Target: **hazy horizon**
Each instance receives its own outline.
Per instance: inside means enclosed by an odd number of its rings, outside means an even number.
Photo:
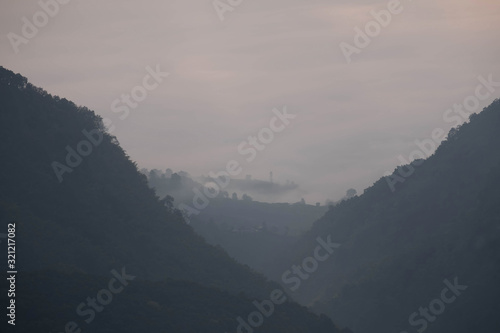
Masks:
[[[247,174],[266,181],[272,170],[275,182],[295,181],[305,192],[304,197],[308,203],[341,198],[350,187],[360,192],[400,164],[399,154],[407,158],[416,148],[414,141],[429,139],[434,128],[450,129],[455,123],[444,121],[445,111],[474,93],[481,77],[500,81],[498,30],[500,26],[500,2],[488,0],[401,1],[401,10],[359,53],[353,54],[349,63],[340,48],[341,42],[354,45],[355,27],[363,28],[374,19],[370,11],[384,11],[391,1],[283,1],[257,2],[244,0],[220,18],[211,1],[150,1],[139,3],[115,0],[106,2],[72,0],[60,7],[27,43],[19,44],[17,54],[7,36],[12,33],[22,36],[23,16],[33,23],[33,15],[42,10],[38,2],[3,2],[0,16],[2,65],[27,77],[32,83],[112,120],[119,143],[140,167],[188,171],[194,177],[224,170],[229,160],[239,161],[243,171],[235,178],[244,178]],[[286,107],[288,113],[296,116],[250,161],[237,151],[240,144],[270,125],[270,120]],[[112,112],[114,101],[143,83],[148,70],[157,68],[169,74],[122,120],[123,113]],[[480,102],[476,113],[500,96],[498,89]]]

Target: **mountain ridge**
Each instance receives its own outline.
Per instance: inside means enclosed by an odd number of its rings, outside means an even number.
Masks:
[[[181,213],[159,199],[114,137],[107,133],[101,118],[88,109],[56,96],[30,84],[26,78],[0,67],[0,154],[6,158],[0,167],[0,226],[15,222],[18,278],[18,327],[18,332],[64,328],[64,323],[74,317],[74,309],[87,295],[95,295],[108,273],[125,267],[127,273],[137,277],[117,298],[122,300],[115,315],[101,315],[91,331],[108,332],[118,329],[124,332],[138,332],[144,320],[155,318],[149,327],[155,331],[163,327],[166,331],[196,332],[222,329],[237,329],[235,315],[246,316],[249,309],[255,310],[251,300],[264,302],[280,286],[233,260],[221,249],[209,245],[186,224]],[[288,299],[262,326],[262,331],[288,331],[318,333],[341,332],[329,319],[312,314]],[[211,306],[221,313],[226,313],[223,318],[190,320],[181,324],[172,317],[174,313],[185,316],[191,307],[201,316],[204,307]],[[186,285],[186,305],[172,304],[166,309],[160,304],[169,301],[164,292],[173,291],[179,283]],[[81,142],[89,139],[83,131],[93,131],[95,140],[102,134],[102,141],[88,152]],[[71,172],[60,174],[62,181],[54,168],[54,161],[72,168]],[[65,160],[66,153],[74,154],[67,147],[82,155],[81,161],[76,158]],[[155,312],[155,308],[163,311],[164,319]],[[165,290],[157,290],[163,282]],[[189,289],[200,291],[190,294]],[[139,287],[136,293],[128,292]]]
[[[458,128],[451,130],[447,138],[430,157],[418,165],[412,165],[415,171],[392,191],[384,176],[361,195],[342,202],[328,211],[302,239],[285,261],[288,265],[305,254],[302,249],[311,247],[317,235],[330,234],[335,242],[342,244],[331,259],[314,274],[308,284],[293,296],[304,304],[312,305],[317,312],[325,312],[342,325],[346,325],[358,332],[384,332],[409,327],[408,316],[435,296],[432,288],[442,288],[443,280],[457,277],[470,287],[456,303],[447,307],[447,320],[440,320],[428,325],[428,332],[449,331],[466,332],[472,322],[484,330],[500,327],[493,314],[499,310],[498,306],[473,307],[474,302],[493,302],[483,286],[488,286],[492,295],[500,294],[499,288],[492,287],[496,277],[500,276],[498,265],[500,249],[500,213],[499,209],[500,163],[498,128],[500,124],[500,100],[497,99],[480,113],[471,115],[470,120]],[[471,320],[471,312],[483,321]],[[278,280],[279,268],[273,277]],[[398,174],[399,166],[392,175]]]

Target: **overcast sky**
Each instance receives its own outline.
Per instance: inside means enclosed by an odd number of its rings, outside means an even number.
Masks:
[[[73,0],[59,6],[59,11],[44,24],[39,1],[0,0],[0,65],[23,75],[52,94],[67,98],[112,120],[116,128],[114,132],[124,149],[141,167],[184,170],[195,176],[223,170],[230,159],[240,162],[243,170],[240,177],[250,174],[255,178],[267,179],[271,170],[277,182],[294,181],[307,191],[306,202],[339,199],[351,186],[361,192],[399,164],[398,155],[408,156],[416,147],[413,140],[430,138],[432,129],[440,127],[448,131],[453,124],[443,121],[444,111],[474,93],[480,75],[500,81],[500,1],[493,0],[401,0],[400,14],[392,15],[391,22],[373,37],[370,44],[351,57],[351,63],[347,62],[339,46],[343,42],[354,45],[355,27],[363,29],[373,18],[369,11],[386,9],[390,1],[348,0],[244,0],[231,11],[224,12],[222,22],[211,0],[99,0]],[[238,144],[268,125],[274,115],[273,108],[282,110],[284,106],[297,117],[249,162],[238,151]],[[148,67],[157,66],[171,74],[122,120],[111,108],[113,101],[142,83]],[[36,34],[17,46],[18,54],[7,37],[10,32],[23,37],[23,16],[32,22],[34,14],[41,26]],[[494,94],[481,102],[481,108],[500,96],[500,87]]]

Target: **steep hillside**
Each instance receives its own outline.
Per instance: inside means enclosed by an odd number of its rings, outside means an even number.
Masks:
[[[0,181],[0,225],[6,233],[8,223],[16,223],[16,268],[18,272],[18,332],[31,332],[35,330],[64,330],[61,326],[52,326],[71,320],[78,302],[103,288],[102,277],[126,267],[126,272],[136,277],[137,283],[130,283],[132,294],[125,290],[118,310],[106,318],[106,323],[89,330],[94,332],[138,331],[141,323],[149,322],[151,331],[180,332],[214,331],[219,319],[222,327],[229,329],[236,319],[235,314],[244,315],[252,299],[266,300],[277,285],[234,261],[222,250],[209,245],[184,222],[182,215],[167,202],[159,200],[148,186],[145,178],[120,147],[116,138],[107,133],[100,118],[91,111],[48,93],[28,83],[26,78],[0,67]],[[303,308],[287,303],[277,312],[270,327],[288,327],[287,318],[294,317],[306,332],[338,331],[328,319],[312,315]],[[224,318],[194,318],[202,312],[212,310],[214,316],[224,313]],[[165,307],[174,292],[186,289],[186,294],[174,295],[180,301]],[[169,316],[184,317],[192,322],[183,326]],[[144,303],[153,299],[152,310],[145,312]],[[2,270],[7,271],[6,260],[1,263]],[[107,303],[105,293],[100,295],[102,302]],[[5,241],[2,245],[2,253],[6,253]]]
[[[315,245],[317,235],[331,235],[332,241],[341,244],[330,259],[322,264],[294,296],[307,304],[314,304],[315,310],[324,311],[334,319],[358,332],[448,332],[492,331],[500,329],[500,306],[497,300],[500,295],[498,283],[500,276],[500,148],[500,101],[498,100],[478,114],[472,115],[469,123],[452,130],[433,156],[396,169],[392,177],[400,177],[405,174],[404,181],[396,184],[394,193],[390,188],[387,177],[380,179],[362,195],[340,203],[314,224],[313,228],[301,241],[282,267],[276,270],[277,274],[292,263],[298,263]],[[428,317],[419,311],[441,296],[447,281],[452,283],[456,280],[468,288],[442,309],[438,307],[443,301],[434,301],[434,311]]]
[[[4,161],[0,167],[0,205],[5,216],[19,221],[19,249],[23,270],[60,266],[72,267],[87,273],[97,274],[107,272],[118,264],[126,265],[148,279],[158,279],[168,276],[172,278],[187,279],[237,292],[244,291],[258,295],[268,288],[263,278],[238,265],[223,252],[208,245],[185,224],[180,214],[159,201],[152,190],[148,188],[146,180],[120,147],[116,139],[105,132],[100,118],[91,111],[66,100],[51,96],[42,90],[27,83],[26,79],[3,70],[1,74],[0,150]],[[89,156],[81,156],[81,163],[75,163],[78,148],[87,149],[80,144],[91,140],[102,141],[97,145],[93,144]],[[56,173],[67,168],[59,180]],[[92,139],[86,138],[85,131],[92,134]],[[67,158],[72,150],[74,157]],[[55,162],[60,163],[54,171]]]

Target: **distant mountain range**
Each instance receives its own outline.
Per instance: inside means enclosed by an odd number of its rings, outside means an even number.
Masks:
[[[232,197],[236,196],[239,198],[250,197],[257,201],[264,202],[300,202],[306,191],[300,188],[299,185],[292,181],[288,181],[284,184],[268,180],[253,179],[250,174],[243,179],[231,177],[228,181],[224,180],[223,188],[218,195],[221,197]],[[139,171],[147,176],[150,186],[154,187],[158,195],[163,198],[166,194],[174,197],[178,206],[181,203],[193,205],[192,204],[194,194],[192,190],[197,189],[203,191],[203,189],[211,184],[217,185],[218,180],[212,177],[203,176],[199,177],[193,177],[184,171],[175,172],[168,168],[164,171],[156,169],[150,170],[143,168]]]
[[[229,185],[214,198],[205,198],[207,204],[202,209],[192,202],[200,200],[199,196],[207,190],[204,184],[209,184],[215,181],[211,178],[205,178],[200,183],[183,171],[175,172],[169,169],[165,171],[141,169],[141,172],[147,176],[150,187],[154,188],[158,195],[165,200],[171,200],[174,207],[187,207],[184,213],[195,231],[209,243],[224,248],[230,256],[260,272],[266,272],[274,266],[282,251],[286,251],[297,239],[300,234],[310,229],[313,222],[325,214],[329,207],[318,205],[307,205],[304,200],[292,204],[286,203],[269,203],[256,201],[246,193],[239,195],[235,192],[231,193],[225,190],[232,188],[244,189],[258,187],[268,194],[279,193],[283,188],[286,193],[287,186],[265,181],[249,179],[230,179]],[[290,189],[296,188],[297,184],[289,184]]]

